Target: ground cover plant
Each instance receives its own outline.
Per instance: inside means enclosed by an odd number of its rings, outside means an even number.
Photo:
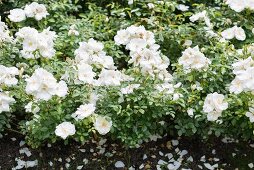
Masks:
[[[126,1],[118,0],[102,1],[84,0],[36,1],[32,2],[24,0],[20,1],[2,0],[1,4],[0,39],[0,135],[9,130],[24,134],[27,144],[34,148],[60,141],[66,144],[76,141],[81,144],[93,139],[105,138],[116,140],[128,147],[139,147],[143,143],[166,134],[177,136],[197,136],[207,140],[210,136],[223,137],[232,137],[245,140],[253,139],[254,121],[254,17],[254,0],[225,0],[204,1],[186,0],[167,0],[163,1],[143,0],[130,0]]]

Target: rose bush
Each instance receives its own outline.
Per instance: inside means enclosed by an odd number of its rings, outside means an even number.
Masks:
[[[52,143],[62,139],[66,144],[70,140],[75,140],[83,143],[91,138],[97,138],[104,135],[123,142],[130,147],[137,147],[144,141],[153,140],[168,133],[188,136],[199,135],[205,139],[212,135],[221,136],[231,136],[246,139],[254,139],[253,129],[254,113],[254,43],[254,16],[254,3],[250,0],[239,1],[235,0],[225,0],[207,1],[203,3],[193,0],[185,0],[155,1],[151,0],[101,1],[66,0],[60,1],[13,1],[1,0],[0,42],[0,83],[1,87],[0,98],[0,131],[14,127],[24,134],[29,144],[36,148],[46,142]]]

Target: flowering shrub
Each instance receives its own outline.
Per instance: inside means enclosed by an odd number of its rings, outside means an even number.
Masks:
[[[21,131],[26,137],[28,143],[34,147],[38,147],[44,142],[55,142],[62,139],[67,143],[71,139],[82,143],[91,138],[107,135],[113,139],[119,140],[131,147],[138,146],[144,141],[153,140],[168,133],[188,136],[197,135],[207,138],[211,135],[240,137],[246,139],[253,139],[254,105],[254,43],[254,21],[253,15],[254,3],[250,0],[241,1],[233,0],[226,0],[208,1],[204,4],[191,0],[155,1],[151,0],[107,1],[59,1],[54,2],[46,1],[31,2],[24,1],[2,1],[1,7],[6,11],[1,15],[0,30],[0,83],[1,87],[0,98],[0,131],[11,128],[10,124],[18,124]]]

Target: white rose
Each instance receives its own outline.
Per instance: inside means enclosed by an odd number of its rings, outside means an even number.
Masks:
[[[135,0],[128,0],[128,5],[132,5],[134,1]]]
[[[110,118],[108,117],[97,116],[95,121],[94,124],[95,129],[99,132],[99,134],[103,135],[107,134],[110,130],[112,125],[112,122]]]
[[[93,84],[95,75],[96,75],[94,71],[93,73],[92,66],[88,65],[89,64],[81,63],[83,64],[79,64],[78,67],[78,79],[83,82],[85,83],[92,84]]]
[[[229,39],[233,39],[235,35],[234,33],[234,29],[232,28],[228,28],[230,29],[227,29],[222,32],[221,33],[222,37],[229,40]]]
[[[26,16],[24,10],[17,8],[16,9],[10,10],[10,15],[8,15],[8,18],[11,20],[9,21],[16,22],[20,22],[26,19]]]
[[[11,97],[9,97],[8,93],[4,92],[0,92],[0,113],[5,112],[9,112],[10,110],[10,104],[14,103],[15,101],[15,99]]]
[[[183,4],[179,4],[177,7],[178,10],[183,11],[188,11],[189,8],[190,7]]]
[[[246,7],[247,3],[246,5],[246,0],[226,0],[226,4],[228,4],[231,9],[237,12],[239,12],[243,11]]]
[[[93,114],[96,108],[95,108],[94,104],[84,104],[80,106],[79,107],[76,112],[72,114],[72,117],[76,119],[77,120],[81,120],[87,117],[88,117]]]
[[[235,26],[235,28],[234,33],[237,40],[244,41],[246,39],[246,35],[244,30],[240,27]]]
[[[226,110],[228,107],[228,103],[224,101],[224,95],[220,94],[219,95],[216,91],[215,93],[210,94],[209,93],[205,99],[203,107],[203,111],[206,113],[208,113],[207,116],[208,121],[214,121],[218,119],[218,117],[220,117],[223,110]]]
[[[249,119],[252,124],[254,121],[254,108],[250,107],[249,110],[250,111],[245,113],[247,114],[245,114]]]
[[[67,85],[65,81],[61,81],[57,84],[56,91],[57,92],[55,92],[57,96],[62,97],[66,96],[68,93],[68,89]]]
[[[56,127],[55,132],[56,136],[60,136],[61,138],[65,139],[69,136],[74,135],[76,131],[75,128],[75,127],[72,123],[68,122],[64,122],[62,123],[57,126]]]
[[[148,3],[147,5],[149,9],[152,9],[156,6],[152,3]]]

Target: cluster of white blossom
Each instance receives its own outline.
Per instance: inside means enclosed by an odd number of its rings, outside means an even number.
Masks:
[[[231,28],[229,28],[227,29],[222,32],[221,33],[222,37],[228,40],[235,38],[238,40],[243,41],[246,39],[246,35],[244,30],[241,27],[235,26]]]
[[[233,72],[236,76],[234,80],[232,81],[230,86],[229,89],[231,93],[239,94],[240,93],[244,91],[249,91],[254,92],[254,60],[250,57],[246,58],[248,59],[240,60],[233,64]]]
[[[18,81],[15,77],[17,75],[19,75],[19,72],[17,68],[15,67],[6,67],[2,65],[0,65],[0,85],[5,84],[3,85],[10,86],[15,85],[19,82]]]
[[[222,111],[227,109],[228,107],[228,103],[223,99],[225,99],[224,95],[220,94],[219,95],[216,91],[215,93],[208,94],[206,98],[205,99],[203,107],[203,110],[206,114],[207,112],[207,120],[210,121],[214,121],[218,119],[222,114]]]
[[[55,37],[56,39],[56,34],[54,31],[50,31],[50,28],[45,29],[41,32],[39,33],[36,29],[29,27],[24,27],[20,29],[19,30],[16,34],[18,40],[22,42],[23,48],[20,52],[23,57],[27,59],[34,58],[38,58],[41,56],[45,58],[50,58],[54,56],[55,54],[54,43]]]
[[[45,6],[46,5],[40,4],[39,4],[36,2],[32,2],[31,4],[27,5],[26,5],[24,9],[18,8],[10,10],[10,15],[8,15],[8,18],[13,22],[19,22],[24,21],[27,17],[30,18],[32,17],[39,21],[40,20],[44,18],[46,18],[47,15],[49,15]]]
[[[0,18],[0,44],[3,42],[10,42],[14,39],[10,36],[10,31],[8,29],[7,25],[3,22],[1,20],[1,16]]]
[[[131,58],[128,62],[133,64],[133,66],[138,66],[141,68],[141,72],[145,74],[147,74],[147,73],[153,77],[155,77],[155,75],[159,75],[157,77],[162,80],[166,82],[171,81],[172,77],[170,73],[166,70],[168,68],[169,64],[169,60],[166,56],[162,56],[161,52],[159,50],[160,46],[157,44],[155,42],[154,34],[151,32],[146,30],[144,26],[133,26],[133,25],[123,30],[119,30],[114,38],[116,44],[119,45],[125,45],[127,50],[130,50],[130,54]]]
[[[201,53],[198,46],[193,47],[195,48],[188,47],[185,51],[184,50],[181,57],[179,58],[178,63],[183,66],[184,70],[187,72],[191,71],[191,69],[198,70],[207,69],[209,65],[210,64],[211,64],[210,58],[209,60],[202,52]]]
[[[107,53],[103,51],[104,45],[100,42],[97,41],[92,38],[91,38],[87,41],[89,42],[80,42],[79,45],[80,45],[78,49],[76,50],[75,51],[75,59],[77,63],[85,63],[91,65],[95,65],[100,68],[115,69],[113,58],[111,56],[107,56],[106,54]]]
[[[104,46],[102,43],[95,40],[91,38],[86,42],[82,42],[78,43],[80,44],[79,48],[75,51],[75,60],[77,64],[78,80],[84,83],[86,83],[98,86],[105,86],[103,85],[110,86],[117,86],[121,84],[121,81],[129,81],[130,79],[125,75],[119,71],[118,71],[114,65],[114,62],[112,57],[105,54],[107,53],[103,51]],[[101,69],[101,71],[98,76],[98,79],[95,79],[96,74],[93,70],[93,66]]]
[[[0,113],[5,112],[9,112],[10,110],[10,104],[14,103],[15,101],[15,99],[11,97],[10,98],[7,92],[0,92]]]
[[[25,89],[28,94],[32,94],[37,100],[49,100],[54,95],[58,95],[56,96],[62,97],[66,96],[68,92],[68,88],[66,83],[63,81],[61,81],[57,83],[57,81],[52,74],[45,70],[41,68],[37,68],[31,77],[27,78],[26,81],[27,82],[26,89]]]
[[[122,81],[127,81],[127,79],[125,79],[125,77],[120,71],[116,70],[112,70],[102,69],[102,70],[99,75],[99,77],[97,81],[97,85],[104,86],[120,86]]]
[[[247,8],[252,9],[250,10],[254,10],[254,1],[252,0],[226,0],[226,4],[230,6],[229,7],[233,10],[237,12],[240,12]]]
[[[99,134],[103,135],[107,134],[110,130],[112,126],[112,122],[111,118],[110,118],[106,116],[99,116],[97,115],[94,121],[94,127],[98,132]],[[64,122],[56,126],[55,133],[58,136],[64,139],[65,139],[69,136],[74,135],[76,132],[75,125],[69,122]],[[87,110],[85,111],[89,111],[90,114],[92,112],[88,110]]]

